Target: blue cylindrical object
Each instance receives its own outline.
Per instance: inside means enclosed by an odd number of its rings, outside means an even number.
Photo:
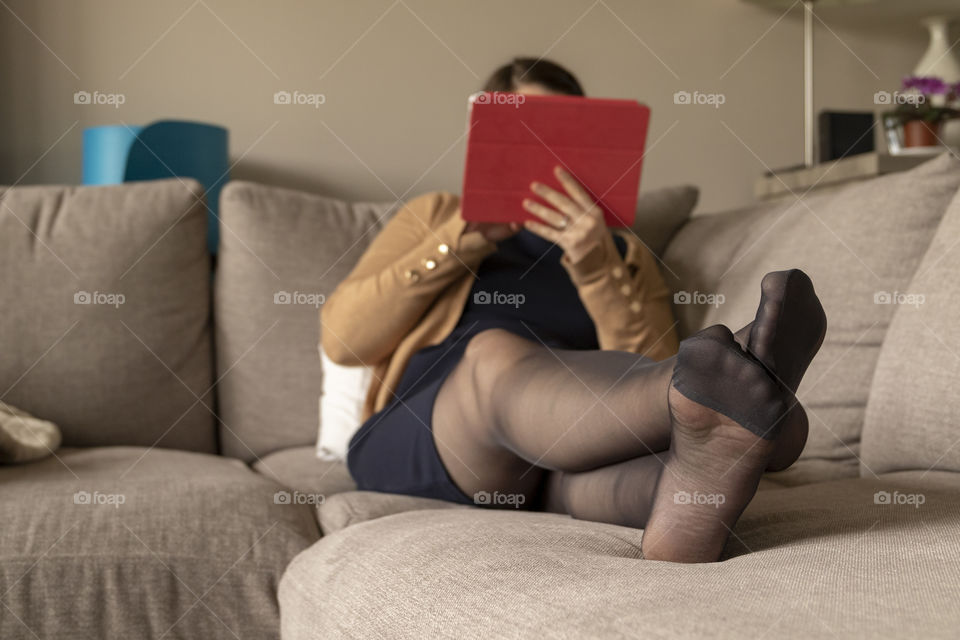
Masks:
[[[83,135],[83,176],[82,181],[84,185],[97,185],[118,184],[124,182],[129,152],[132,144],[144,127],[138,126],[109,125],[84,129]]]

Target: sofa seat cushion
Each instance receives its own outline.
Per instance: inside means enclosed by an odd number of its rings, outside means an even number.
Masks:
[[[288,640],[322,637],[467,638],[514,637],[876,637],[953,637],[960,620],[955,604],[960,595],[960,473],[897,473],[877,479],[849,479],[760,492],[737,526],[722,562],[689,566],[640,559],[642,531],[549,514],[471,509],[426,510],[392,515],[346,528],[323,539],[293,559],[279,587],[283,637]],[[906,498],[922,494],[922,505]]]
[[[318,508],[318,520],[323,534],[328,535],[343,528],[371,520],[405,512],[457,508],[468,510],[469,506],[442,500],[412,496],[366,491],[353,491],[334,495]]]
[[[279,627],[276,587],[289,560],[320,537],[310,508],[274,503],[279,486],[237,461],[205,454],[160,449],[113,447],[61,450],[53,457],[25,465],[0,467],[0,595],[0,638],[54,637],[119,638],[161,637],[190,638],[278,637]]]
[[[313,445],[284,449],[264,456],[253,463],[253,469],[259,473],[288,488],[300,492],[327,497],[342,493],[356,490],[356,485],[349,473],[345,462],[340,460],[322,460],[317,457],[317,450]]]

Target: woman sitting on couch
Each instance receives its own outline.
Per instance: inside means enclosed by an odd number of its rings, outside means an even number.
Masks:
[[[753,496],[763,471],[784,469],[797,459],[807,437],[807,418],[793,394],[822,341],[827,321],[808,277],[798,270],[767,274],[761,284],[761,302],[754,321],[734,333],[725,326],[712,326],[678,343],[668,289],[649,250],[629,232],[609,230],[594,199],[572,176],[557,166],[562,193],[536,182],[530,190],[550,206],[526,199],[523,206],[540,220],[519,225],[465,223],[454,195],[436,192],[412,200],[398,212],[326,303],[322,317],[324,350],[332,360],[349,365],[377,364],[376,381],[368,399],[367,418],[351,442],[347,464],[360,489],[430,497],[462,503],[550,510],[585,519],[646,529],[641,547],[646,558],[690,562],[717,561],[735,522]],[[584,95],[570,72],[546,60],[518,59],[496,71],[484,90],[539,94]]]

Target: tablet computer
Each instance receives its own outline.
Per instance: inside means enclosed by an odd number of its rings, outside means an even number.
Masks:
[[[633,223],[650,114],[649,108],[633,100],[592,98],[568,96],[535,96],[510,93],[482,92],[470,97],[467,148],[460,215],[467,221],[488,222],[518,222],[537,219],[522,207],[523,198],[540,199],[529,190],[531,182],[538,181],[565,193],[552,171],[556,165],[563,166],[593,195],[604,211],[608,226],[628,226]]]

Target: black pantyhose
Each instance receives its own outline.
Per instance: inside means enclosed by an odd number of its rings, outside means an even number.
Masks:
[[[724,326],[711,327],[682,342],[678,357],[659,363],[624,352],[552,350],[502,330],[485,331],[472,339],[462,360],[443,385],[434,407],[433,426],[440,456],[452,478],[467,493],[500,491],[525,495],[527,505],[539,505],[580,518],[644,528],[643,550],[647,558],[695,562],[718,560],[731,529],[750,500],[765,469],[787,467],[798,456],[806,437],[807,417],[793,396],[801,378],[822,341],[826,320],[808,277],[797,270],[767,274],[763,281],[761,303],[754,321],[734,335]]]

